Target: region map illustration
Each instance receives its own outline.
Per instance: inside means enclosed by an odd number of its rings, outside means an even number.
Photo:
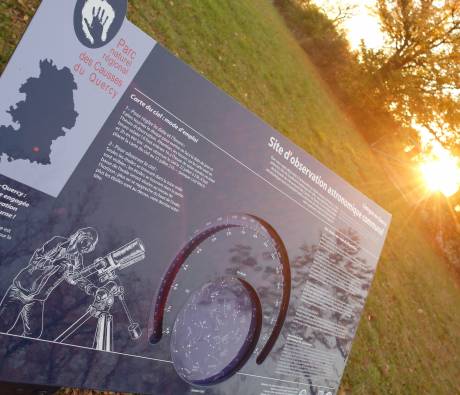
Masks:
[[[0,125],[0,161],[6,159],[10,162],[16,160],[27,160],[31,163],[46,165],[51,164],[51,154],[53,142],[60,137],[65,136],[67,132],[75,126],[78,114],[75,109],[74,98],[74,91],[78,89],[72,73],[68,67],[59,68],[50,60],[46,59],[39,62],[40,73],[38,77],[31,77],[19,88],[19,92],[25,94],[25,99],[10,107],[7,112],[11,115],[12,121],[18,125],[17,129],[11,125]]]

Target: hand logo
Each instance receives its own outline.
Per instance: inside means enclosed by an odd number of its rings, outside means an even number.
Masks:
[[[106,43],[108,36],[108,32],[115,18],[115,12],[111,5],[105,0],[87,0],[82,9],[82,28],[86,37],[93,46],[100,47]]]
[[[120,30],[124,22],[127,10],[127,0],[76,0],[74,15],[74,27],[77,38],[83,45],[89,48],[100,48],[108,44],[117,34]]]
[[[92,39],[92,44],[96,44],[105,42],[107,36],[106,32],[104,35],[104,28],[109,18],[108,16],[105,16],[105,10],[101,10],[101,7],[99,7],[96,14],[96,9],[97,8],[93,7],[93,18],[91,24],[89,22],[87,18],[83,18]]]

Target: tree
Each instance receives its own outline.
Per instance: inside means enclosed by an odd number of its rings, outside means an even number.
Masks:
[[[336,27],[340,30],[343,28],[343,24],[348,20],[355,16],[358,11],[358,5],[357,0],[343,0],[339,1],[329,0],[324,0],[320,1],[316,1],[315,3],[328,17]],[[311,0],[300,0],[300,3],[305,7],[309,7],[313,4]]]
[[[345,101],[344,97],[348,96],[347,91],[348,82],[344,76],[349,74],[347,70],[357,62],[351,53],[347,40],[343,33],[338,30],[335,22],[328,17],[324,10],[320,8],[309,0],[275,0],[275,4],[278,8],[285,19],[288,26],[291,30],[299,44],[309,57],[312,62],[317,68],[322,77],[325,81],[333,90],[339,100]]]
[[[375,96],[379,98],[398,123],[407,128],[411,127],[415,122],[424,127],[442,144],[451,148],[460,142],[460,0],[377,0],[377,12],[387,39],[386,48],[377,51],[364,48],[361,53],[363,62],[368,73],[373,76],[373,89]]]

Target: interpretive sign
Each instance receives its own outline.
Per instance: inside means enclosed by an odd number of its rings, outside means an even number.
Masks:
[[[127,3],[122,0],[44,0],[0,79],[0,380],[154,394],[336,394],[390,221],[389,214],[165,50],[126,19]]]

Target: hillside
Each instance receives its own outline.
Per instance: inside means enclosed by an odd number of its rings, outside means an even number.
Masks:
[[[316,72],[285,26],[282,19],[269,0],[167,0],[130,0],[129,18],[136,24],[217,85],[393,214],[392,226],[360,326],[341,389],[344,394],[460,394],[460,283],[424,237],[409,206],[392,184],[365,141],[341,113]],[[0,5],[0,71],[5,64],[39,1],[32,0],[3,0]]]

